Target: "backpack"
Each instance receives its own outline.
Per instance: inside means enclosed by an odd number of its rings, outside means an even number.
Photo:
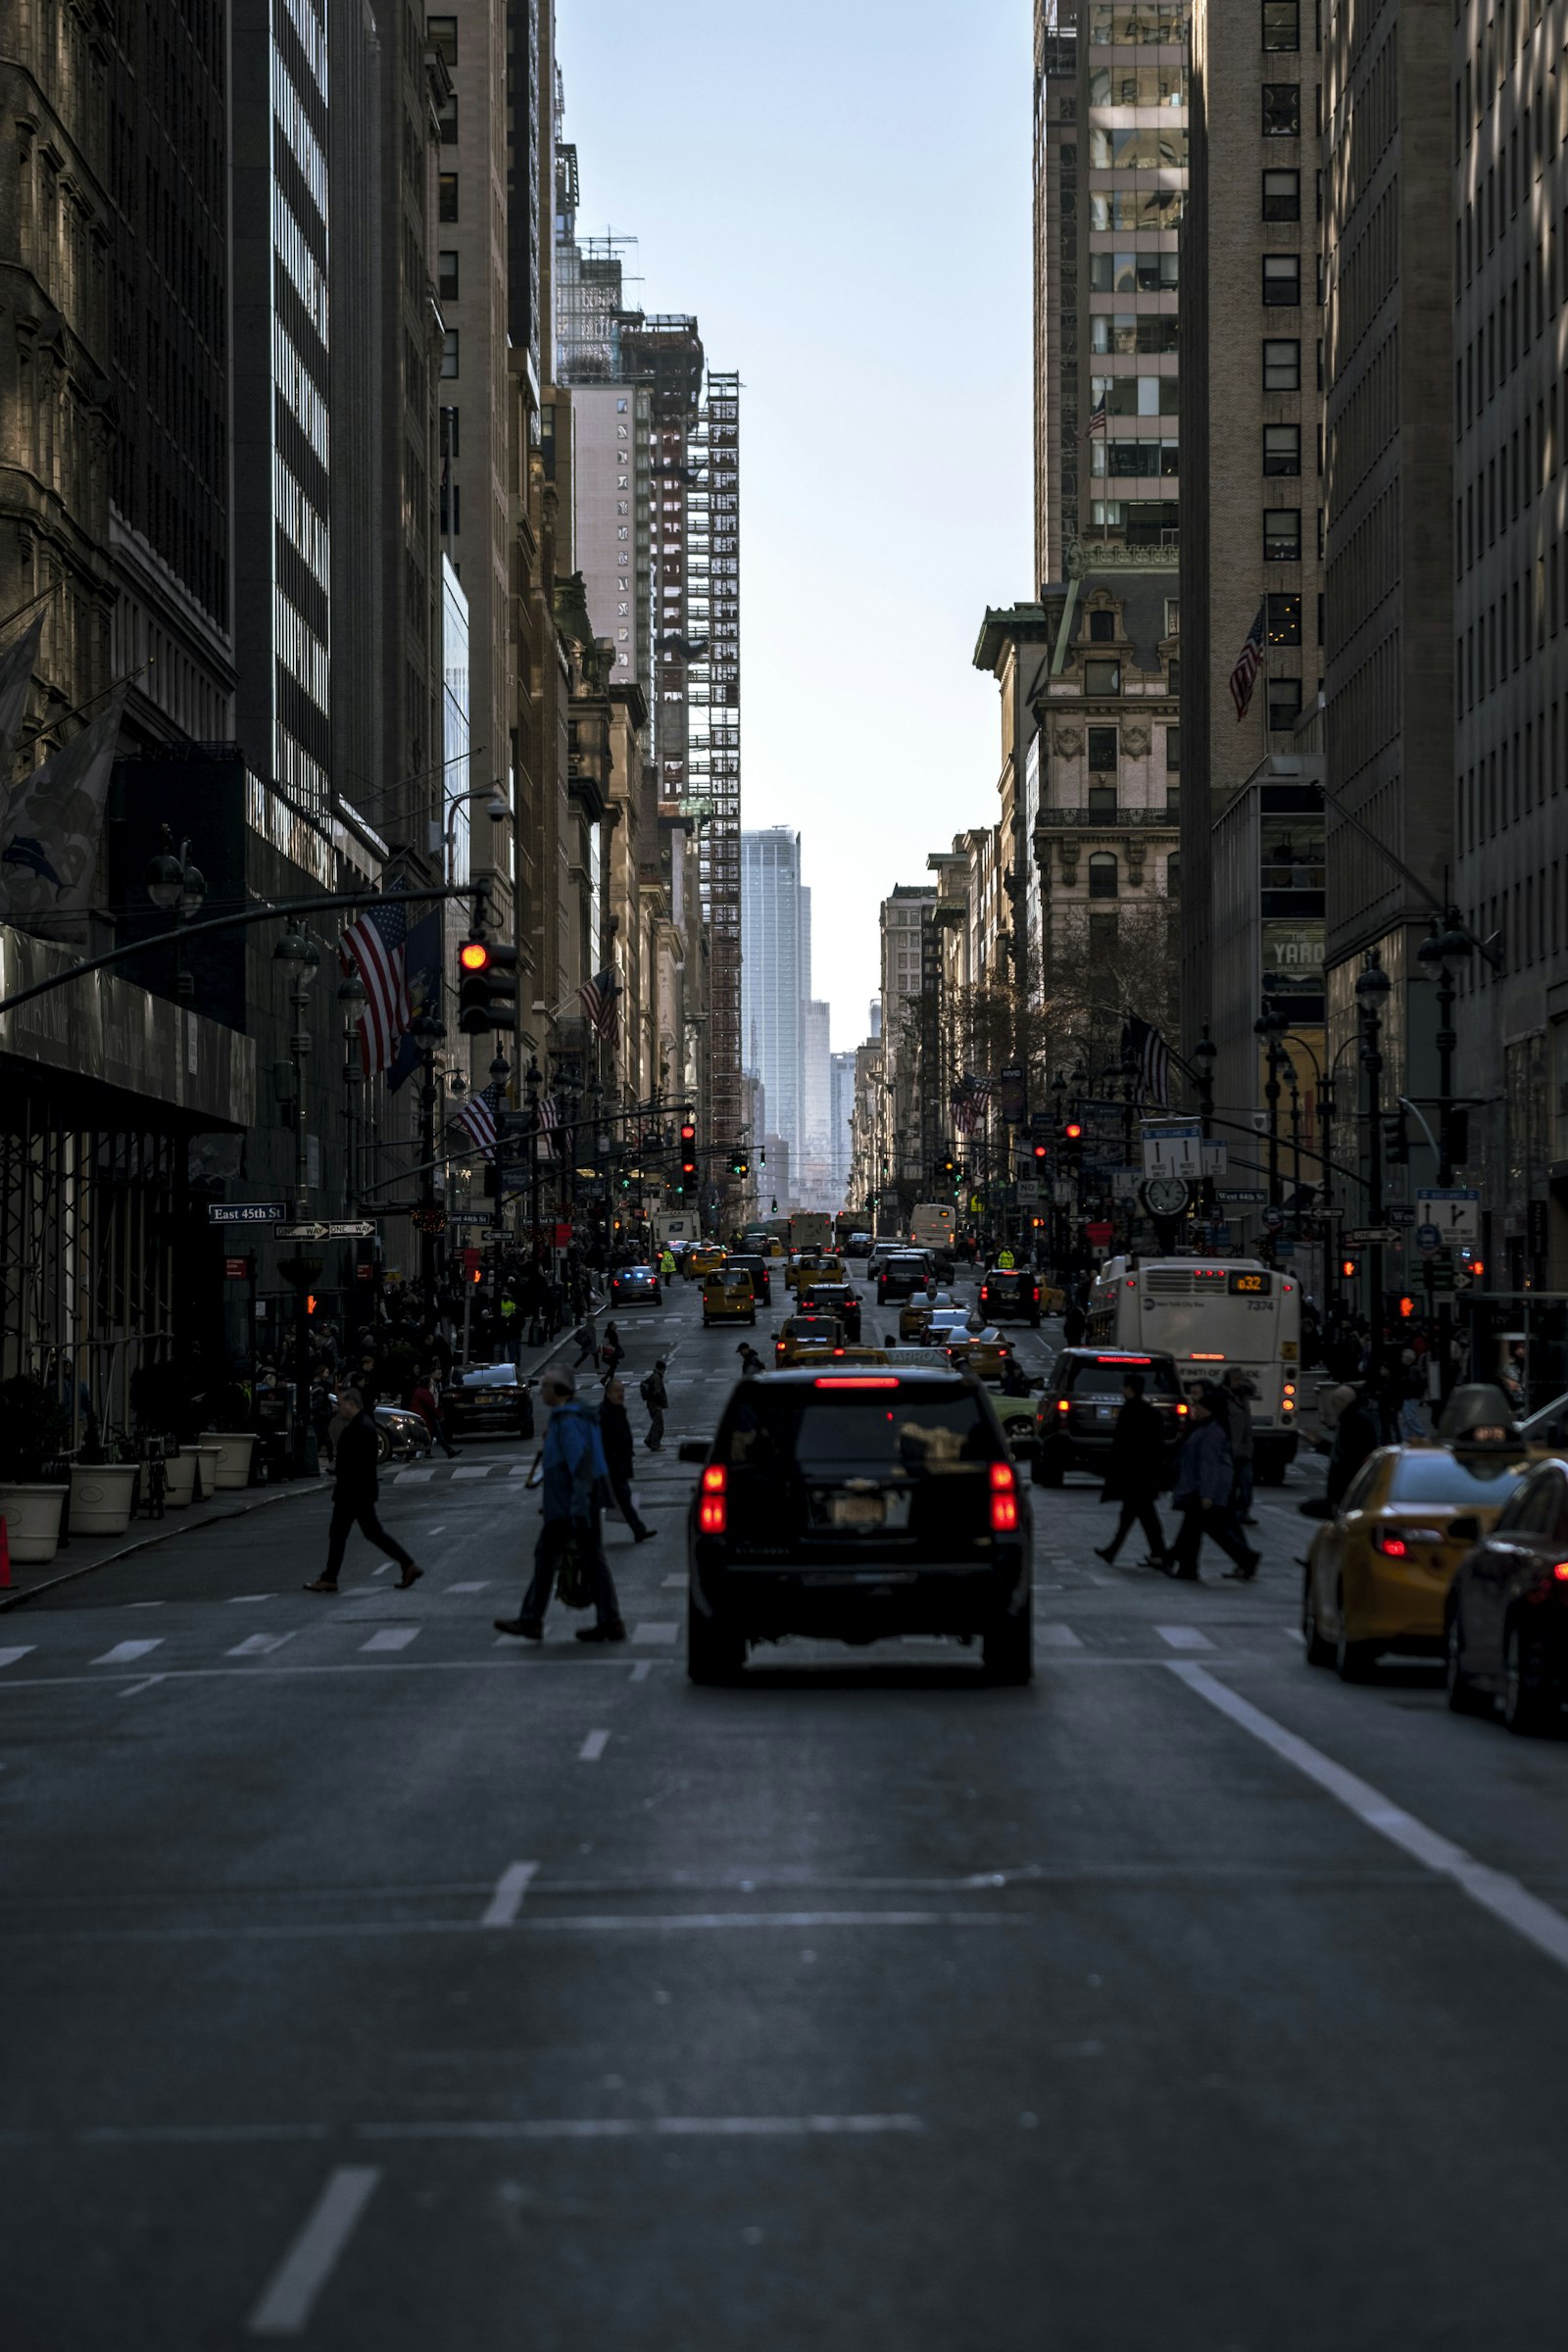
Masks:
[[[655,1376],[651,1373],[645,1376],[639,1387],[639,1394],[645,1404],[651,1404],[651,1394]]]

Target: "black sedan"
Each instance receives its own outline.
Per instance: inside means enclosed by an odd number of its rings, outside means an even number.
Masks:
[[[610,1277],[610,1303],[614,1309],[636,1303],[662,1303],[662,1288],[657,1269],[647,1264],[635,1264],[617,1268]]]
[[[851,1284],[840,1282],[809,1282],[802,1285],[800,1300],[802,1311],[832,1316],[842,1322],[847,1340],[852,1344],[858,1344],[861,1338],[862,1307],[859,1294]]]
[[[455,1378],[446,1391],[447,1416],[455,1434],[491,1426],[527,1441],[534,1435],[534,1408],[527,1379],[520,1379],[515,1365],[508,1360],[470,1368]]]
[[[1521,1480],[1489,1533],[1483,1534],[1479,1518],[1464,1513],[1448,1520],[1448,1539],[1478,1538],[1459,1565],[1447,1597],[1445,1649],[1448,1703],[1456,1713],[1499,1711],[1508,1730],[1525,1737],[1550,1730],[1568,1694],[1568,1461],[1551,1458]]]
[[[1031,1535],[1029,1508],[989,1396],[977,1382],[950,1371],[861,1371],[773,1372],[742,1382],[730,1397],[712,1444],[684,1444],[680,1458],[704,1463],[689,1516],[689,1675],[698,1684],[729,1680],[742,1669],[749,1645],[798,1636],[860,1645],[908,1634],[981,1640],[985,1669],[995,1682],[1026,1684],[1032,1675]]]

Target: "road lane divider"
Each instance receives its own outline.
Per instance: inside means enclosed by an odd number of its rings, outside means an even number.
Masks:
[[[122,1641],[90,1662],[96,1665],[123,1665],[141,1658],[163,1644],[163,1637]]]
[[[501,1874],[480,1922],[483,1927],[500,1929],[512,1926],[517,1918],[528,1888],[540,1866],[537,1861],[521,1861],[509,1864]]]
[[[361,1652],[395,1652],[407,1647],[418,1637],[419,1627],[405,1627],[382,1628],[359,1645]]]
[[[1170,1660],[1166,1669],[1226,1717],[1310,1780],[1366,1826],[1440,1877],[1448,1880],[1480,1906],[1563,1969],[1568,1969],[1568,1917],[1532,1893],[1512,1876],[1493,1870],[1315,1747],[1199,1666]]]
[[[250,2315],[247,2332],[256,2337],[288,2337],[303,2334],[318,2295],[332,2275],[383,2174],[378,2166],[339,2166],[333,2170],[308,2219]]]
[[[1157,1624],[1152,1630],[1170,1648],[1178,1650],[1212,1650],[1217,1645],[1198,1628],[1185,1625],[1166,1626]]]
[[[586,1762],[596,1762],[602,1759],[612,1736],[608,1729],[596,1729],[589,1732],[583,1740],[578,1752],[578,1760]]]

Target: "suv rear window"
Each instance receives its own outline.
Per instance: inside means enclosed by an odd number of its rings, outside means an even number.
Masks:
[[[996,1290],[1014,1291],[1022,1289],[1028,1277],[1020,1270],[1012,1269],[989,1270],[984,1277],[985,1287]]]
[[[1074,1396],[1120,1397],[1126,1373],[1133,1369],[1143,1375],[1146,1393],[1176,1397],[1180,1393],[1173,1368],[1167,1364],[1149,1362],[1130,1365],[1113,1361],[1080,1363],[1072,1367],[1070,1393]]]
[[[999,1450],[980,1402],[971,1393],[940,1396],[900,1389],[846,1394],[837,1381],[831,1390],[755,1391],[750,1383],[736,1398],[717,1439],[716,1459],[733,1465],[773,1470],[797,1468],[806,1476],[940,1475],[996,1459]]]

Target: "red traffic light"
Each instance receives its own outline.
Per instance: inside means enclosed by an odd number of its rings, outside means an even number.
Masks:
[[[696,1172],[696,1131],[694,1123],[687,1121],[680,1127],[680,1147],[681,1168],[683,1176],[694,1176]]]
[[[1358,1270],[1357,1261],[1352,1258],[1344,1258],[1341,1262],[1340,1270],[1343,1278],[1348,1279],[1353,1279],[1356,1275]]]
[[[1065,1123],[1063,1130],[1063,1137],[1070,1142],[1075,1142],[1081,1140],[1083,1132],[1081,1122],[1074,1120]]]
[[[1048,1156],[1048,1149],[1045,1144],[1037,1142],[1033,1148],[1033,1154],[1037,1163],[1044,1162]]]
[[[490,948],[483,940],[470,939],[462,943],[459,950],[459,961],[461,969],[466,973],[481,974],[488,969],[492,959]]]
[[[1407,1295],[1402,1295],[1397,1301],[1398,1314],[1402,1318],[1409,1318],[1413,1316],[1416,1310],[1415,1299]]]

